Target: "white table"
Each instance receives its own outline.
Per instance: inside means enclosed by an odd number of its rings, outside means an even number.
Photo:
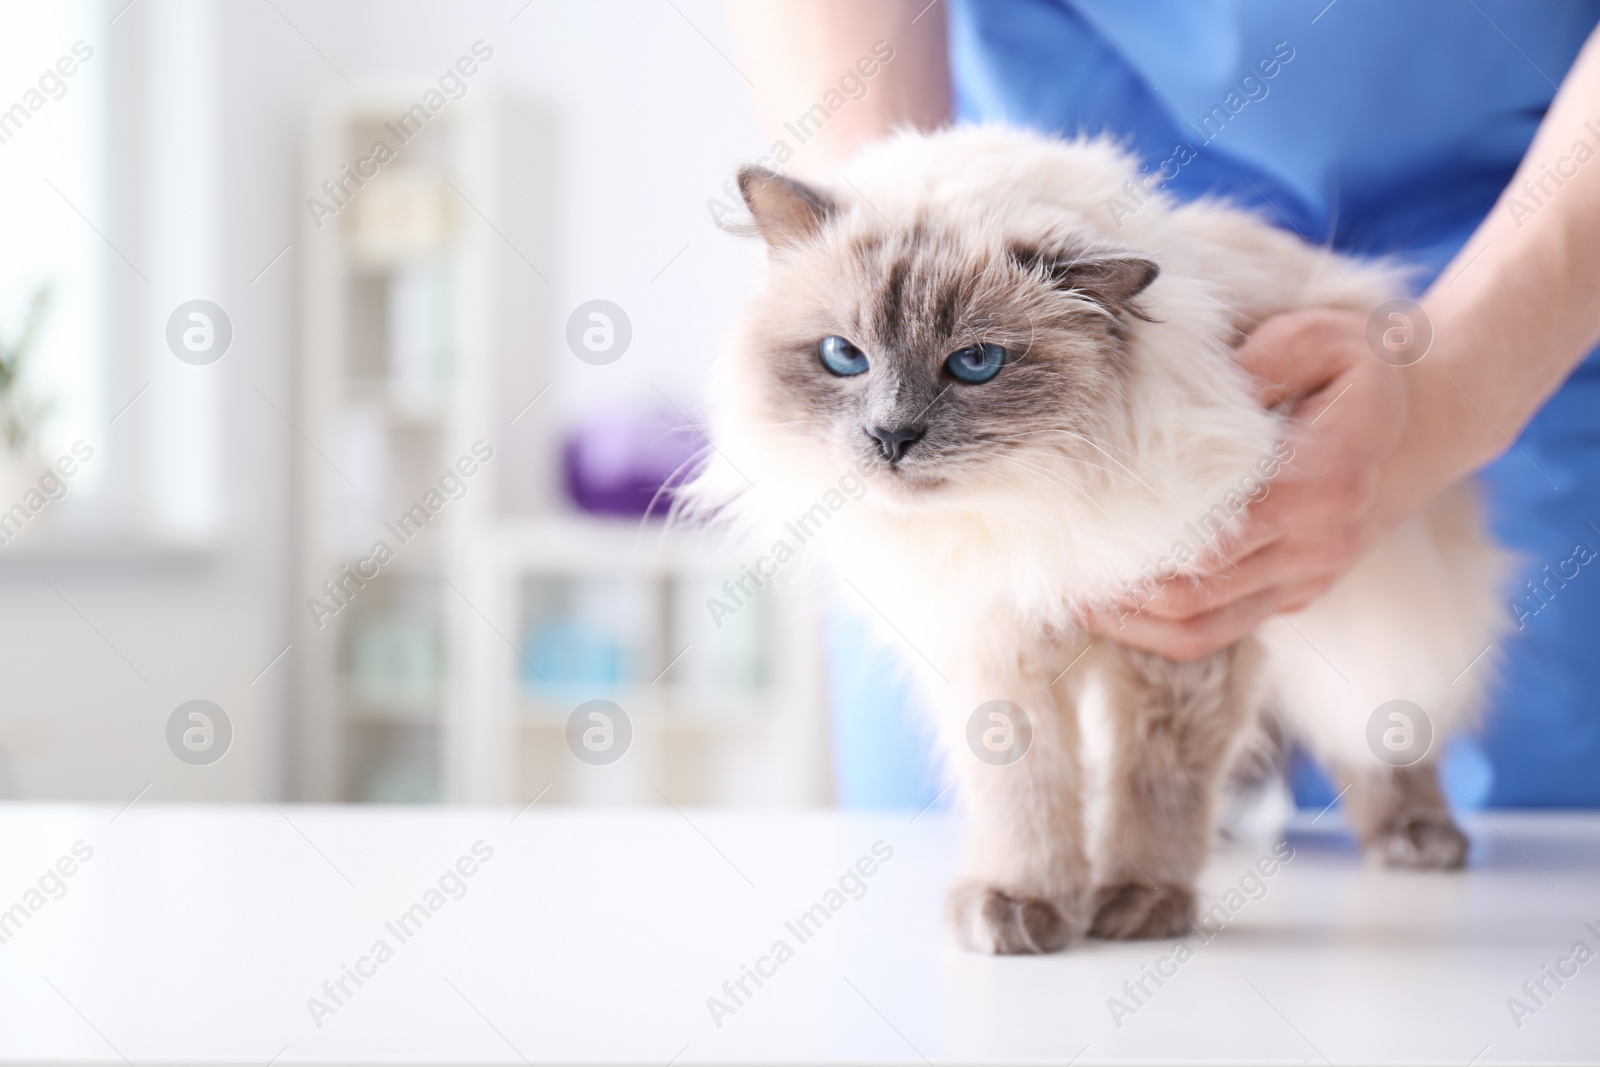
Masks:
[[[1600,958],[1586,963],[1517,1027],[1506,1004],[1581,941],[1600,950],[1600,816],[1500,814],[1473,824],[1473,870],[1462,876],[1392,873],[1366,868],[1329,816],[1292,834],[1295,854],[1212,940],[1179,965],[1169,943],[1086,944],[1054,957],[993,959],[957,953],[943,939],[938,914],[958,829],[942,816],[650,810],[440,809],[150,805],[129,807],[0,805],[0,908],[9,908],[80,840],[94,852],[0,947],[0,1060],[84,1063],[523,1063],[953,1063],[957,1062],[1458,1064],[1600,1061]],[[787,927],[880,840],[894,853],[804,944]],[[480,841],[494,853],[402,943],[388,927]],[[717,1027],[706,1003],[782,938],[794,956],[760,965],[771,974]],[[381,939],[394,951],[316,1023],[306,1001],[354,965]],[[1204,883],[1214,899],[1248,870],[1260,848],[1218,854]],[[1108,998],[1135,1004],[1122,987],[1158,965],[1172,976],[1115,1021]]]

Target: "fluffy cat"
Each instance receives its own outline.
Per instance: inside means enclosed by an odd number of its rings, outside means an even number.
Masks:
[[[767,579],[805,537],[899,643],[935,707],[948,770],[961,788],[971,826],[961,878],[947,898],[952,933],[968,949],[995,953],[1054,952],[1078,936],[1163,937],[1187,930],[1222,787],[1276,735],[1300,740],[1347,786],[1346,812],[1365,848],[1393,865],[1446,868],[1463,864],[1467,842],[1451,820],[1432,765],[1441,737],[1468,724],[1481,704],[1485,665],[1459,676],[1501,630],[1501,552],[1486,538],[1471,485],[1456,485],[1382,540],[1322,600],[1219,653],[1185,664],[1090,636],[1078,624],[1086,607],[1113,602],[1159,574],[1191,573],[1208,551],[1220,549],[1277,464],[1294,461],[1285,418],[1260,407],[1229,352],[1247,330],[1271,314],[1314,306],[1368,311],[1404,291],[1395,267],[1325,253],[1223,202],[1176,203],[1158,192],[1131,214],[1114,210],[1138,164],[1107,141],[1063,142],[1000,127],[963,127],[928,135],[906,133],[866,151],[825,187],[746,166],[738,185],[769,253],[763,279],[713,374],[710,462],[686,495],[687,510],[740,526],[755,545],[776,550],[758,570]],[[1428,755],[1410,767],[1391,767],[1368,746],[1368,718],[1396,697],[1423,707],[1434,732]],[[1030,734],[1020,760],[985,759],[978,741],[993,724]],[[834,487],[852,470],[871,477],[860,501],[845,501]],[[1104,752],[1084,758],[1097,693]],[[1020,707],[1021,724],[989,712]]]

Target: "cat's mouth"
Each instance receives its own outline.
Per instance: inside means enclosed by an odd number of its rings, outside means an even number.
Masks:
[[[878,464],[878,482],[892,498],[911,499],[944,486],[949,481],[946,477],[904,462],[890,464]]]

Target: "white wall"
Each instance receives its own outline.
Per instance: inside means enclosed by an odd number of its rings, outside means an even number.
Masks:
[[[651,381],[681,404],[698,396],[706,355],[717,346],[727,317],[737,305],[759,249],[713,228],[707,206],[740,162],[763,154],[763,142],[742,76],[717,53],[734,57],[723,8],[719,2],[629,0],[571,3],[537,0],[517,15],[525,0],[475,5],[467,15],[439,3],[369,3],[335,6],[338,23],[328,27],[333,43],[318,45],[357,84],[425,85],[481,37],[496,53],[473,80],[522,95],[546,108],[555,122],[555,262],[536,265],[548,275],[560,321],[553,322],[546,341],[566,356],[561,336],[567,310],[590,298],[608,298],[626,309],[634,325],[634,344],[625,359],[603,368],[562,357],[560,387],[572,403],[659,402]],[[326,4],[279,4],[310,35]],[[305,49],[297,68],[310,80],[329,85],[327,64]],[[529,272],[529,287],[544,285]]]
[[[233,319],[234,346],[209,372],[218,403],[214,463],[222,473],[219,533],[209,549],[154,552],[121,534],[92,558],[19,539],[0,553],[0,796],[126,800],[149,786],[142,800],[280,796],[288,658],[251,683],[287,642],[289,612],[305,595],[288,587],[291,429],[267,402],[292,411],[296,267],[294,251],[252,283],[275,254],[295,238],[304,198],[298,159],[303,108],[317,96],[358,86],[426,86],[480,38],[496,50],[470,88],[518,93],[543,106],[554,122],[554,231],[544,272],[554,313],[537,342],[551,351],[558,382],[545,402],[571,413],[595,405],[659,405],[657,388],[693,413],[710,356],[743,293],[759,250],[713,229],[707,207],[739,162],[764,150],[744,80],[726,58],[734,54],[721,4],[704,0],[452,4],[278,0],[210,6],[202,22],[214,50],[199,60],[215,82],[213,137],[217,223],[207,227],[208,293]],[[134,263],[163,263],[174,255],[152,209],[193,162],[172,157],[171,115],[145,113],[134,87],[159,81],[161,53],[148,42],[163,26],[194,17],[196,0],[141,0],[105,28],[102,69],[112,93],[114,186],[108,236]],[[117,360],[112,410],[157,368],[166,373],[158,299],[112,262],[112,344]],[[603,368],[568,356],[561,336],[569,309],[596,296],[621,304],[633,321],[634,343],[624,359]],[[227,758],[208,768],[183,765],[165,748],[164,723],[178,703],[211,699],[228,711],[237,734]],[[130,462],[150,448],[120,428],[107,438]],[[154,479],[123,487],[124,492],[150,492]]]

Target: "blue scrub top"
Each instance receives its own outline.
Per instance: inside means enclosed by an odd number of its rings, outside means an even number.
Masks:
[[[1489,212],[1523,156],[1560,82],[1600,17],[1600,0],[1304,0],[949,0],[950,50],[959,119],[1002,121],[1063,135],[1109,133],[1128,145],[1179,199],[1224,196],[1313,241],[1356,254],[1397,254],[1421,267],[1421,285],[1431,281]],[[1504,457],[1484,472],[1495,533],[1525,561],[1507,608],[1521,623],[1502,649],[1505,659],[1485,733],[1446,750],[1443,770],[1452,800],[1502,807],[1600,806],[1600,546],[1600,355],[1592,354]],[[833,630],[835,725],[842,801],[918,805],[931,797],[926,735],[888,725],[909,719],[875,692],[870,704],[848,692],[849,665],[862,659],[858,638],[843,621]],[[1302,804],[1326,803],[1333,793],[1302,760],[1293,778]],[[1588,147],[1600,151],[1600,121]]]

